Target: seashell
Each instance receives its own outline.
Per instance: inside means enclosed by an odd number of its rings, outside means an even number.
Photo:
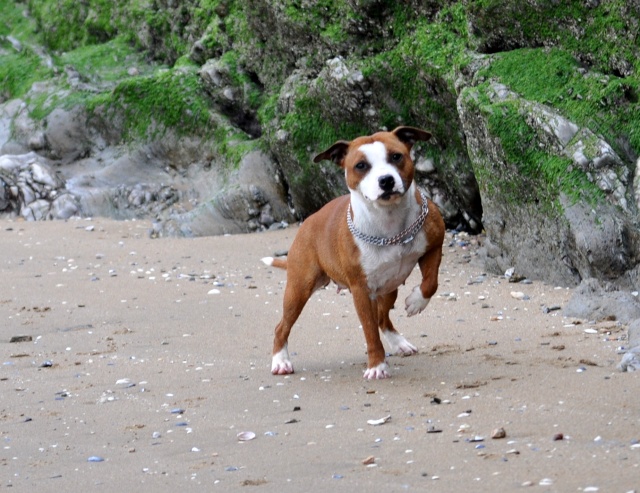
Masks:
[[[387,423],[391,418],[391,415],[389,415],[382,418],[374,420],[369,420],[366,422],[370,425],[377,426]]]
[[[253,440],[256,436],[257,435],[253,432],[249,431],[245,431],[237,434],[237,437],[238,441],[246,441]]]

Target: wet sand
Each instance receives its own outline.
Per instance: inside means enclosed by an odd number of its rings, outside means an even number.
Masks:
[[[286,273],[263,265],[258,259],[289,246],[297,228],[261,234],[191,239],[148,239],[148,222],[95,219],[35,223],[0,221],[2,284],[0,291],[0,438],[0,488],[13,491],[177,491],[450,491],[630,492],[640,489],[640,375],[615,370],[626,329],[612,322],[590,325],[563,318],[561,310],[543,311],[543,307],[564,306],[573,291],[541,283],[513,284],[498,276],[483,275],[482,265],[475,260],[475,245],[445,247],[438,294],[423,314],[408,319],[402,312],[403,300],[418,281],[417,270],[400,292],[398,308],[391,313],[398,329],[421,351],[412,357],[389,356],[392,379],[366,382],[362,377],[366,361],[364,338],[349,293],[336,294],[333,286],[314,295],[291,334],[290,349],[296,373],[286,377],[270,375],[270,355],[273,330],[279,318]],[[238,441],[239,432],[255,432],[254,440]],[[505,438],[490,438],[496,428],[505,428]],[[375,426],[367,422],[389,416],[387,423]],[[9,342],[14,336],[27,336],[25,342]]]

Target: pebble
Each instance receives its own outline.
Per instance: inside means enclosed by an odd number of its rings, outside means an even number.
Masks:
[[[9,342],[11,343],[30,342],[33,340],[32,336],[28,335],[22,335],[18,336],[12,336]]]
[[[369,456],[363,460],[362,463],[364,465],[370,465],[375,463],[375,457],[373,456]]]
[[[501,439],[506,437],[506,432],[504,428],[500,427],[493,430],[491,437],[493,439]]]

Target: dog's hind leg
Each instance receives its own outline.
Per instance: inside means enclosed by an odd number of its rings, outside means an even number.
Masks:
[[[274,342],[272,356],[272,363],[271,372],[275,375],[282,375],[294,373],[293,365],[290,360],[288,349],[288,339],[292,328],[299,317],[306,303],[315,290],[329,282],[328,278],[321,273],[314,275],[307,275],[302,278],[298,278],[298,272],[290,269],[288,273],[283,303],[283,315],[281,320],[275,328]]]
[[[379,328],[390,346],[390,353],[395,354],[403,355],[407,356],[418,352],[416,347],[412,344],[394,328],[389,316],[389,312],[394,306],[398,294],[397,289],[386,295],[378,297],[377,301],[378,319]]]

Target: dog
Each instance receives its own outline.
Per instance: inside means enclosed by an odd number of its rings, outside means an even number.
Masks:
[[[414,316],[425,309],[438,288],[438,271],[441,260],[445,226],[438,208],[417,187],[414,181],[414,165],[410,151],[417,141],[426,141],[432,137],[428,131],[402,125],[390,132],[385,131],[347,141],[341,140],[316,156],[313,161],[331,160],[343,169],[349,194],[334,199],[303,222],[291,246],[286,259],[266,257],[261,260],[267,265],[287,270],[287,281],[284,294],[282,318],[275,329],[271,371],[275,375],[292,374],[294,370],[288,352],[288,339],[293,326],[313,292],[328,285],[332,281],[341,289],[348,288],[352,294],[355,308],[363,329],[367,346],[368,362],[364,379],[382,379],[390,377],[389,367],[385,360],[385,351],[380,336],[381,331],[391,349],[391,353],[409,355],[417,353],[417,348],[395,329],[389,317],[398,294],[398,287],[403,284],[417,263],[422,275],[421,283],[415,286],[405,301],[407,316]]]

